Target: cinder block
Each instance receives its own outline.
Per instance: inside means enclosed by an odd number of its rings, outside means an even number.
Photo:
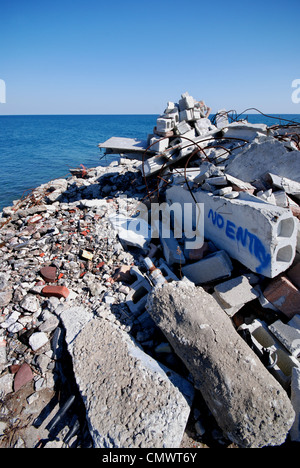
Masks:
[[[169,138],[165,138],[161,139],[154,137],[150,139],[151,151],[160,152],[162,152],[168,148],[169,144]]]
[[[294,327],[284,323],[279,319],[272,324],[268,327],[271,332],[283,345],[293,356],[298,357],[300,353],[300,329],[294,328]]]
[[[192,121],[194,119],[193,110],[191,109],[187,109],[179,112],[179,121]]]
[[[207,256],[201,260],[197,262],[187,265],[182,268],[182,274],[188,278],[191,281],[197,285],[206,283],[223,278],[231,277],[231,272],[233,268],[231,261],[229,257],[225,251],[218,251],[214,253]]]
[[[195,104],[195,101],[193,97],[189,95],[186,95],[186,96],[179,100],[179,107],[180,111],[188,110],[193,108]]]
[[[152,287],[149,282],[140,271],[137,267],[131,267],[130,273],[136,276],[136,281],[132,284],[130,286],[131,289],[126,298],[126,303],[132,314],[136,317],[140,315],[144,312],[149,292],[151,291]]]
[[[262,358],[265,352],[268,352],[271,360],[269,370],[287,391],[290,388],[292,372],[294,367],[300,370],[300,364],[299,360],[290,354],[281,344],[269,330],[265,322],[255,319],[250,325],[244,324],[238,328],[239,331],[246,330],[251,334],[251,340],[257,354]]]
[[[241,192],[238,198],[231,199],[215,196],[213,194],[200,189],[193,192],[193,198],[189,191],[182,187],[176,186],[166,190],[166,199],[169,204],[178,203],[183,207],[185,203],[204,203],[204,235],[206,239],[213,241],[217,248],[224,250],[233,258],[237,260],[254,272],[272,278],[286,270],[293,262],[295,255],[297,230],[296,219],[289,210],[265,202],[247,193]]]
[[[300,309],[300,291],[289,280],[286,276],[282,275],[272,281],[265,289],[263,293],[267,300],[271,302],[274,306],[288,317],[291,318],[296,314],[298,314]]]
[[[158,132],[167,132],[173,129],[174,127],[175,122],[174,121],[172,118],[158,118],[157,121],[156,127]]]
[[[192,127],[185,121],[180,121],[176,126],[176,133],[182,135],[192,130]]]

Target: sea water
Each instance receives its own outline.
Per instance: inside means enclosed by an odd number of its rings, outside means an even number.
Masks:
[[[38,186],[51,180],[62,177],[69,177],[70,169],[80,167],[81,163],[87,168],[108,164],[118,156],[114,155],[105,156],[97,146],[113,136],[146,140],[148,135],[152,133],[159,115],[45,115],[43,116],[0,116],[0,211],[7,206],[11,206],[13,202]],[[264,123],[268,125],[273,125],[279,123],[286,124],[285,119],[300,122],[300,115],[276,115],[267,117],[260,114],[248,115],[247,116],[249,123]]]

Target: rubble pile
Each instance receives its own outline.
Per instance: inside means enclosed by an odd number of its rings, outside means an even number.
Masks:
[[[107,167],[73,170],[69,178],[54,180],[35,189],[26,197],[3,209],[0,226],[0,447],[192,448],[221,446],[239,447],[289,446],[299,442],[300,346],[300,220],[299,126],[293,122],[282,125],[249,124],[246,120],[233,120],[224,109],[208,120],[210,109],[185,92],[178,103],[169,103],[146,142],[130,152],[131,142],[115,149],[122,156]],[[187,217],[195,231],[198,222],[197,211],[184,211],[187,204],[201,208],[202,242],[194,248],[186,231],[179,237],[177,230]],[[163,236],[162,220],[151,218],[158,203],[173,209],[170,236]],[[111,145],[104,142],[101,146],[111,152]]]

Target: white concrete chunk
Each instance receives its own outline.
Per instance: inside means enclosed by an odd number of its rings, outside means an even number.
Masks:
[[[241,192],[238,198],[232,199],[217,197],[200,189],[193,192],[194,199],[186,189],[176,186],[166,190],[166,197],[169,204],[177,202],[183,206],[184,203],[204,203],[204,236],[215,243],[217,248],[224,250],[233,258],[237,260],[254,272],[272,278],[284,271],[291,265],[295,257],[297,233],[297,220],[289,210],[265,202],[254,196]]]

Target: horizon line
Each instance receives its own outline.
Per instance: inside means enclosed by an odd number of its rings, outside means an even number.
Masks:
[[[85,113],[77,113],[79,114],[71,113],[72,114],[65,113],[59,114],[61,113],[53,113],[47,114],[41,113],[43,114],[0,114],[0,117],[16,117],[39,116],[120,116],[139,115],[144,116],[142,115],[152,116],[163,115],[158,113],[107,113],[99,114],[93,113],[89,114]],[[250,115],[261,115],[270,116],[274,115],[278,116],[285,115],[295,115],[300,116],[300,113],[270,113],[257,111],[256,113],[244,112],[237,114],[240,116],[245,114]],[[217,113],[212,113],[209,115],[216,115]],[[229,115],[232,115],[232,112],[229,111]]]

